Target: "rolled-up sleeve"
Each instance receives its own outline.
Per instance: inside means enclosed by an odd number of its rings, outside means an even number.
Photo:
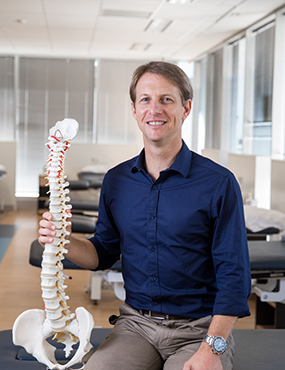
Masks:
[[[217,282],[217,292],[213,311],[213,315],[226,315],[242,317],[250,315],[248,304],[248,300],[251,292],[251,278],[249,257],[243,205],[240,189],[235,177],[230,173],[222,182],[218,188],[215,196],[213,206],[214,230],[212,248],[212,254]]]
[[[120,259],[120,240],[119,233],[116,226],[108,207],[108,201],[106,196],[107,180],[108,175],[106,175],[102,185],[100,196],[99,207],[99,216],[98,220],[96,224],[96,232],[94,236],[89,239],[93,244],[96,249],[99,259],[99,264],[96,270],[104,270],[110,268],[116,261]]]

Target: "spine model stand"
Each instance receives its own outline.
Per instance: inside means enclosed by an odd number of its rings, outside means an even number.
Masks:
[[[75,310],[75,314],[70,311],[66,301],[70,298],[65,294],[63,267],[61,261],[67,252],[65,245],[70,242],[64,238],[70,233],[65,228],[70,222],[66,219],[71,217],[71,213],[66,211],[72,208],[66,203],[71,199],[67,196],[69,192],[64,167],[66,151],[70,146],[69,142],[76,136],[78,129],[78,122],[72,119],[65,119],[56,124],[50,131],[49,142],[47,143],[50,153],[47,160],[47,176],[49,188],[50,212],[52,216],[52,221],[56,227],[56,235],[51,243],[46,243],[42,260],[41,282],[42,296],[44,303],[44,310],[33,309],[23,312],[16,320],[13,327],[13,344],[22,346],[40,362],[47,365],[48,369],[54,369],[61,370],[68,369],[73,365],[82,363],[83,367],[85,358],[93,351],[90,342],[90,337],[94,324],[92,315],[83,307],[79,307]],[[46,340],[48,337],[63,343],[66,360],[66,364],[59,364],[55,357],[55,347]],[[72,358],[71,356],[72,346],[79,342],[78,348]]]

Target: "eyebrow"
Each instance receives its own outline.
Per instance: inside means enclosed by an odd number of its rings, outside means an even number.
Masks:
[[[159,96],[161,97],[170,97],[175,98],[175,96],[173,94],[169,93],[164,93]],[[149,97],[151,94],[145,93],[141,93],[143,94],[137,95],[137,98]]]

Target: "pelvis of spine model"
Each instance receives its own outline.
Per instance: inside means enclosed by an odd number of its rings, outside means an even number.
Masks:
[[[72,208],[66,203],[71,199],[67,196],[69,192],[64,167],[66,151],[70,146],[69,142],[76,136],[78,129],[78,123],[72,119],[64,119],[51,128],[47,146],[50,152],[47,161],[47,177],[49,188],[50,212],[52,216],[52,221],[56,227],[56,234],[52,243],[46,243],[42,260],[41,283],[44,310],[33,309],[23,312],[16,320],[13,326],[13,344],[22,346],[40,362],[45,364],[50,369],[65,370],[78,363],[84,363],[84,359],[92,350],[90,338],[94,323],[92,315],[82,307],[78,307],[72,314],[67,304],[68,297],[65,293],[63,266],[61,262],[64,258],[64,254],[68,252],[65,246],[69,241],[65,238],[69,233],[66,229],[66,225],[71,224],[67,219],[71,217],[71,213],[66,211]],[[55,357],[55,347],[45,340],[52,336],[56,340],[63,343],[66,360],[66,364],[59,364]],[[74,345],[79,342],[79,346],[72,358],[69,358]]]

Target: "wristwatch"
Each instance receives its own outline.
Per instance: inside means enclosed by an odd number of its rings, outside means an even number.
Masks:
[[[226,350],[227,349],[227,345],[226,340],[222,337],[218,336],[214,336],[206,335],[205,336],[203,339],[203,341],[209,344],[213,353],[219,355],[223,354]]]

